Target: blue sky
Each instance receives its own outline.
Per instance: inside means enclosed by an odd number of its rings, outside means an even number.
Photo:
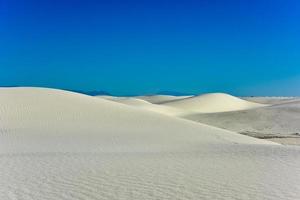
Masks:
[[[183,0],[179,1],[153,0],[118,0],[80,0],[42,0],[0,0],[0,85],[36,86],[78,90],[104,90],[116,95],[147,94],[163,91],[175,91],[185,93],[226,92],[236,95],[300,95],[300,1],[294,0],[202,0],[195,1]]]

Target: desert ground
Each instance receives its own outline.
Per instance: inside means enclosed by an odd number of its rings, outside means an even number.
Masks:
[[[300,123],[300,99],[293,97],[248,97],[240,98],[221,93],[206,94],[197,96],[177,96],[159,95],[130,97],[90,96],[72,92],[47,88],[18,87],[14,88],[0,88],[0,199],[9,200],[38,200],[42,199],[53,200],[70,200],[157,199],[184,200],[199,199],[276,200],[300,200],[300,148],[299,143]]]

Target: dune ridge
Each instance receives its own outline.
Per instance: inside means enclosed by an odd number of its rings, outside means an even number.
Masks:
[[[185,111],[167,106],[156,104],[151,103],[145,100],[133,97],[105,97],[99,96],[100,98],[104,98],[109,100],[127,105],[133,106],[145,110],[159,113],[171,116],[177,116],[181,115]]]
[[[256,108],[265,106],[267,105],[247,101],[224,93],[211,93],[202,95],[196,96],[194,96],[187,98],[176,100],[169,102],[161,104],[164,105],[184,110],[188,115],[189,113],[187,112],[200,113],[210,113],[225,112],[239,110],[244,110]]]
[[[182,117],[182,116],[200,113],[212,113],[227,112],[241,110],[245,110],[269,106],[268,104],[263,104],[249,101],[242,99],[223,93],[209,93],[205,94],[196,96],[181,96],[159,95],[147,96],[125,97],[100,96],[100,97],[117,102],[133,106],[140,107],[146,110],[157,112],[172,116]]]
[[[180,96],[164,95],[147,95],[149,96],[145,95],[147,96],[136,96],[136,98],[144,100],[154,104],[160,104],[168,102],[175,100],[184,99],[192,96]]]

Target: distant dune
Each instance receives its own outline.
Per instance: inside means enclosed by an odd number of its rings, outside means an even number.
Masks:
[[[176,100],[170,102],[162,103],[162,105],[168,106],[183,110],[188,114],[190,113],[188,112],[195,113],[208,113],[225,112],[239,110],[243,110],[256,108],[265,106],[267,106],[262,104],[246,101],[230,95],[222,93],[210,93],[212,94],[207,94]]]
[[[164,95],[152,95],[150,96],[137,96],[136,98],[142,99],[147,101],[151,103],[158,104],[160,104],[175,100],[183,99],[191,96],[180,96]]]
[[[288,135],[292,136],[300,132],[300,100],[295,99],[292,101],[283,101],[287,103],[279,103],[272,106],[258,108],[249,110],[229,112],[222,113],[200,114],[192,114],[188,116],[185,116],[185,118],[207,124],[233,131],[258,137],[267,137],[268,135],[281,136],[289,136]]]
[[[99,98],[103,98],[109,100],[127,105],[132,106],[145,110],[159,113],[172,116],[178,116],[184,113],[183,111],[178,109],[167,106],[157,104],[153,104],[145,100],[132,97],[121,97],[103,96],[98,96]]]
[[[157,112],[165,114],[172,116],[181,116],[194,114],[199,113],[209,113],[224,112],[240,110],[244,110],[262,107],[268,105],[247,101],[227,94],[221,93],[212,93],[196,96],[179,96],[159,95],[149,96],[127,97],[99,96],[98,97],[133,106],[142,108],[146,110]]]
[[[145,100],[140,99],[133,97],[120,97],[110,96],[104,95],[106,96],[99,95],[101,96],[97,96],[95,97],[102,98],[113,101],[121,103],[127,105],[140,106],[144,106],[151,105],[153,104]]]

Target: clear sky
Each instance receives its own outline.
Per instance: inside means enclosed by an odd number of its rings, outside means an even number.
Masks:
[[[186,93],[226,92],[236,95],[300,95],[300,1],[296,0],[201,0],[195,1],[183,0],[179,1],[173,0],[93,0],[0,0],[0,85],[39,86],[78,90],[104,90],[116,95],[145,94],[167,91],[174,91]]]

